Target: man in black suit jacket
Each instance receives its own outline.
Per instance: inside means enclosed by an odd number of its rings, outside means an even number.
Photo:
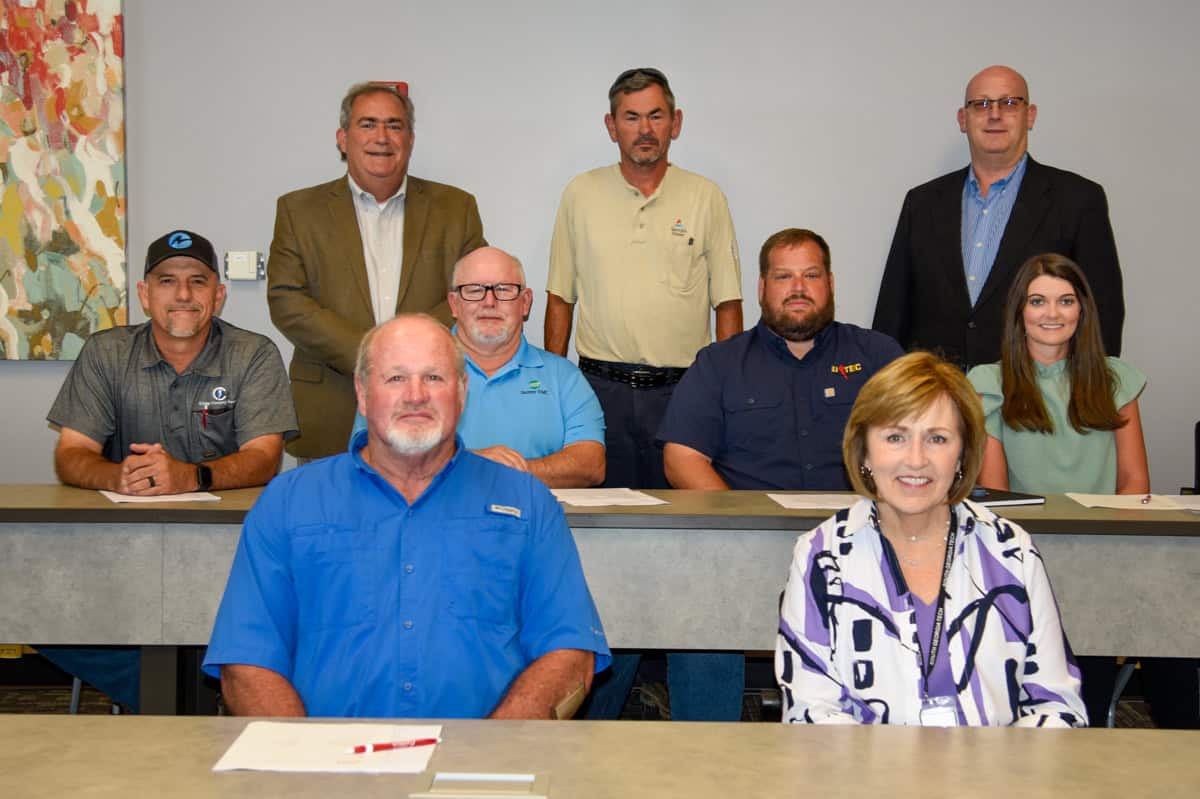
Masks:
[[[1024,78],[1008,67],[992,66],[977,74],[967,86],[965,103],[956,116],[970,147],[971,165],[912,189],[905,198],[883,275],[872,327],[897,339],[907,350],[930,349],[966,368],[999,360],[1004,307],[1013,276],[1027,258],[1050,251],[1072,257],[1086,273],[1097,303],[1105,348],[1109,354],[1119,355],[1124,312],[1122,278],[1103,187],[1076,174],[1040,164],[1027,155],[1027,140],[1037,115]],[[980,222],[969,231],[962,218],[970,203],[977,203],[972,220]],[[970,263],[964,259],[964,249],[981,247],[981,255]],[[989,240],[987,213],[996,225]],[[1012,206],[1006,224],[999,228],[1007,206]],[[1016,189],[1015,199],[1003,197],[1003,192]],[[989,265],[986,255],[994,247],[995,256]]]

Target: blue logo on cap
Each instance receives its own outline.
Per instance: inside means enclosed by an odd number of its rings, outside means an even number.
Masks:
[[[167,242],[169,246],[175,249],[185,249],[191,246],[193,242],[191,238],[187,233],[180,231],[170,235]]]

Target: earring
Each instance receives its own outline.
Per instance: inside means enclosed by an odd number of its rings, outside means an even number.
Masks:
[[[871,469],[866,463],[861,463],[859,469],[860,475],[865,478],[870,478],[874,475]]]
[[[954,482],[957,483],[962,480],[964,475],[961,464],[960,462],[956,469],[955,478]]]

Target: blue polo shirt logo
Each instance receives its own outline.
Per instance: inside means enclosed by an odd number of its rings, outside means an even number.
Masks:
[[[531,378],[528,383],[525,389],[521,390],[521,394],[548,394],[547,390],[543,388],[543,384],[537,378]]]
[[[185,249],[191,246],[193,241],[187,233],[180,231],[172,234],[168,239],[168,245],[175,249]]]

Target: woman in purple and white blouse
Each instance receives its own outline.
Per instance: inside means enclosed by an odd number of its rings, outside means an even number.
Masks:
[[[927,353],[912,353],[891,363],[865,384],[854,406],[843,439],[843,454],[853,484],[864,497],[798,539],[783,601],[776,650],[776,675],[783,692],[783,721],[797,723],[884,723],[935,726],[974,725],[1087,726],[1078,670],[1071,654],[1042,559],[1030,536],[1018,526],[965,499],[978,476],[986,435],[978,395],[958,369]]]

